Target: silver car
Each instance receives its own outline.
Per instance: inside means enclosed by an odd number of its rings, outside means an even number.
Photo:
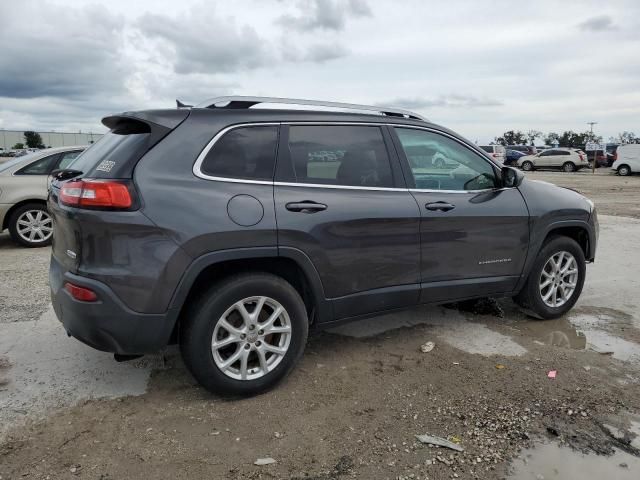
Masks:
[[[50,244],[52,235],[52,220],[46,209],[47,187],[48,175],[55,169],[66,168],[87,146],[68,146],[42,150],[0,163],[0,232],[8,229],[13,240],[26,247],[38,247]]]

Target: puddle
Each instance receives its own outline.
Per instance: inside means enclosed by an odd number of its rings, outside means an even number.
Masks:
[[[381,316],[348,324],[329,330],[335,334],[358,338],[372,337],[394,329],[419,325],[428,325],[433,327],[433,336],[437,337],[452,346],[468,353],[488,356],[493,355],[516,356],[523,355],[528,351],[508,336],[492,330],[482,323],[470,322],[459,311],[441,307],[421,307],[414,309]]]
[[[640,363],[640,344],[616,335],[618,331],[626,336],[631,332],[635,331],[630,314],[612,309],[587,307],[587,308],[578,309],[567,317],[554,320],[538,321],[524,321],[515,327],[519,330],[527,332],[534,342],[559,347],[580,350],[589,349],[604,354],[608,354],[619,360],[636,363]]]
[[[568,447],[562,447],[553,443],[539,445],[533,448],[522,451],[519,457],[512,461],[508,478],[514,480],[543,480],[562,479],[601,480],[606,478],[618,480],[637,480],[640,469],[640,459],[617,449],[612,456],[593,455],[586,455],[578,452]]]

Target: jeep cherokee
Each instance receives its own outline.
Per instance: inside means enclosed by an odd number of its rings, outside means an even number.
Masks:
[[[556,318],[571,309],[580,295],[585,278],[585,264],[594,260],[599,225],[593,203],[574,191],[526,178],[521,171],[500,165],[470,141],[411,112],[380,107],[254,97],[220,97],[193,108],[128,112],[103,118],[110,131],[66,169],[55,174],[47,204],[54,220],[50,284],[54,309],[68,334],[91,346],[124,357],[152,352],[178,342],[187,367],[205,388],[226,395],[248,395],[266,391],[287,375],[303,353],[309,329],[322,327],[421,304],[434,304],[484,297],[511,297],[530,314],[542,319]],[[435,152],[448,160],[441,169],[420,157],[423,151]],[[251,107],[273,104],[299,104],[308,110]]]

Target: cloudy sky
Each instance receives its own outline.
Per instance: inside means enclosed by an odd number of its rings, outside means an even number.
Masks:
[[[103,131],[99,118],[111,112],[174,106],[176,97],[189,103],[228,94],[296,97],[404,107],[412,109],[475,140],[485,142],[508,129],[555,131],[587,129],[586,121],[597,121],[596,132],[606,137],[628,129],[640,135],[640,4],[637,0],[583,1],[467,0],[224,0],[111,0],[107,2],[76,0],[0,0],[0,128]]]

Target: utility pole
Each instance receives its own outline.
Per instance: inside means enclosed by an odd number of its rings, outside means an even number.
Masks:
[[[593,126],[599,122],[587,122],[588,125],[590,125],[590,139],[593,144],[593,140],[594,142]],[[592,174],[595,174],[595,170],[597,158],[597,154],[598,150],[594,150],[594,155],[592,167]]]

